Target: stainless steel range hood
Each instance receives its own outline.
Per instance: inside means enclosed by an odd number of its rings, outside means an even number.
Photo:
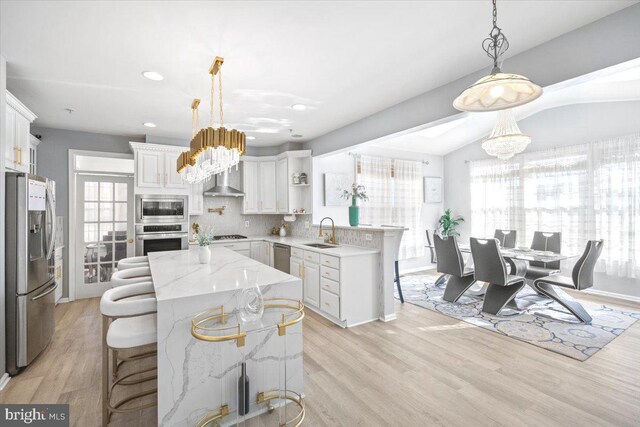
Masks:
[[[229,177],[229,172],[225,170],[225,172],[215,175],[214,182],[214,186],[204,191],[203,196],[222,196],[241,197],[245,195],[242,191],[236,189],[228,185]]]

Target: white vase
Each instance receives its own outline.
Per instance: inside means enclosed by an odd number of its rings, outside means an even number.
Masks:
[[[283,226],[282,226],[279,231],[279,235],[282,237],[286,237],[287,233],[286,228]]]
[[[207,264],[210,262],[211,256],[211,252],[209,246],[201,246],[199,252],[199,262],[202,264]]]

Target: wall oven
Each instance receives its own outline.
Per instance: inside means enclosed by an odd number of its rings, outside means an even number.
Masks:
[[[188,201],[187,196],[175,195],[137,195],[135,204],[136,212],[135,222],[137,224],[184,223],[188,223]]]
[[[151,252],[179,250],[183,250],[188,249],[188,232],[186,223],[181,223],[177,224],[167,224],[145,225],[140,224],[136,225],[136,237],[135,250],[136,256],[141,256],[146,255]]]

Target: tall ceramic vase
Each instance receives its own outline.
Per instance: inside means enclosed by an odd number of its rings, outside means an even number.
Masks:
[[[352,204],[349,208],[349,222],[350,226],[354,226],[354,227],[359,225],[359,206],[357,206],[356,198],[352,196]]]
[[[211,252],[209,246],[200,246],[199,252],[198,255],[199,259],[199,263],[203,264],[207,264],[210,262],[211,256]]]

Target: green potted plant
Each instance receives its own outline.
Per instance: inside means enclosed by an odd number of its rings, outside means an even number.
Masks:
[[[364,186],[353,183],[351,188],[343,190],[341,197],[347,200],[351,199],[352,203],[349,207],[349,221],[350,225],[355,227],[359,225],[359,207],[357,204],[357,200],[366,201],[370,200],[366,194]]]
[[[451,209],[446,209],[444,213],[438,221],[439,227],[439,234],[443,237],[456,236],[460,235],[456,228],[461,222],[464,222],[464,218],[461,216],[453,217],[452,214]]]
[[[202,226],[196,236],[200,250],[198,255],[200,264],[209,264],[211,257],[211,252],[209,246],[213,241],[213,228],[208,226]]]

